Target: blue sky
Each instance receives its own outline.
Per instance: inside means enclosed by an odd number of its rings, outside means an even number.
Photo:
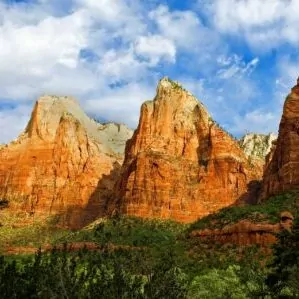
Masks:
[[[266,133],[277,130],[285,97],[295,82],[299,74],[299,0],[196,0],[192,1],[166,0],[38,0],[24,1],[0,0],[0,143],[12,140],[24,129],[35,101],[42,94],[74,95],[87,113],[100,119],[126,123],[133,128],[137,125],[141,103],[154,97],[157,83],[160,78],[167,76],[180,82],[205,104],[215,120],[237,137],[247,132]]]

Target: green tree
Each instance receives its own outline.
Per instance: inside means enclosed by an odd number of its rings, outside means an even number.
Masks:
[[[238,299],[249,298],[246,294],[246,287],[241,283],[238,272],[240,271],[240,267],[236,265],[230,265],[226,270],[213,269],[203,275],[197,276],[193,279],[189,288],[188,294],[188,298],[193,299],[221,299],[225,298]]]
[[[267,277],[266,282],[270,289],[273,298],[299,298],[299,223],[298,218],[294,225],[292,231],[285,230],[278,236],[278,240],[277,244],[273,247],[273,253],[274,257],[270,267],[272,271]]]

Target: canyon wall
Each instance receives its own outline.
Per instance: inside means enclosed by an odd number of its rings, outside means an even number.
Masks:
[[[292,190],[299,188],[299,112],[299,79],[297,85],[292,88],[291,92],[286,98],[283,109],[283,113],[280,124],[278,138],[272,150],[266,160],[266,164],[261,195],[261,199],[267,199],[269,196]]]
[[[165,78],[159,83],[155,100],[146,102],[142,105],[139,125],[132,138],[127,144],[124,163],[120,182],[117,206],[121,213],[145,217],[169,218],[184,222],[190,222],[222,208],[246,200],[252,195],[248,190],[248,185],[253,181],[260,179],[261,172],[255,170],[255,166],[249,162],[239,143],[216,124],[203,105],[190,93],[184,89],[177,83]]]
[[[81,109],[78,103],[71,97],[60,97],[46,96],[40,98],[36,103],[30,120],[24,132],[14,141],[0,148],[0,198],[9,200],[10,211],[26,211],[29,215],[36,216],[62,215],[63,223],[72,227],[80,227],[96,218],[105,214],[107,202],[113,191],[114,183],[118,178],[119,170],[123,160],[123,153],[126,140],[131,137],[132,133],[129,129],[122,125],[110,124],[102,125],[90,119]]]

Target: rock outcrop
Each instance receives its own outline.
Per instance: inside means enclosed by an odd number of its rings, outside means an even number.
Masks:
[[[25,210],[31,215],[37,216],[62,215],[64,224],[74,227],[79,227],[104,213],[106,201],[113,189],[114,184],[118,176],[123,157],[125,139],[131,136],[130,130],[121,125],[102,125],[90,119],[81,109],[79,105],[73,98],[65,97],[44,96],[37,101],[30,120],[25,130],[18,139],[0,149],[0,197],[9,200],[9,210]]]
[[[269,154],[277,138],[277,136],[273,133],[267,134],[269,135],[259,134],[250,133],[243,136],[239,141],[240,146],[241,146],[250,162],[260,174],[262,172],[263,174],[267,159],[271,156]],[[255,202],[258,200],[256,198]]]
[[[247,187],[250,182],[260,178],[261,174],[255,172],[254,165],[250,165],[238,142],[216,124],[202,104],[191,94],[185,90],[178,84],[164,77],[160,82],[157,89],[157,94],[154,100],[146,102],[142,105],[139,125],[132,138],[127,144],[125,160],[122,170],[122,177],[119,185],[118,206],[121,213],[145,217],[171,218],[183,222],[190,222],[224,207],[235,204],[239,200],[243,200],[248,196]]]
[[[278,194],[282,192],[288,191],[299,188],[299,112],[299,78],[296,86],[292,88],[291,93],[288,95],[284,104],[283,113],[279,128],[279,133],[278,138],[274,146],[272,151],[267,158],[267,163],[265,168],[261,198],[262,200],[267,198],[272,195]]]
[[[210,241],[225,244],[227,243],[245,246],[249,245],[253,245],[268,246],[276,242],[277,240],[276,234],[284,230],[291,230],[293,223],[294,218],[292,214],[287,211],[281,212],[280,219],[281,219],[279,223],[273,224],[265,222],[263,223],[255,223],[245,219],[238,222],[234,224],[226,225],[225,227],[217,229],[211,229],[195,230],[191,232],[190,237],[197,237],[205,241]]]
[[[253,159],[257,159],[264,160],[271,150],[273,142],[277,139],[277,136],[273,133],[271,133],[267,135],[261,134],[256,134],[250,133],[245,135],[239,140],[240,144],[248,158]]]

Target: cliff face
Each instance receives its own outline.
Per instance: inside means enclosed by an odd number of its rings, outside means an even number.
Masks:
[[[255,134],[251,133],[243,136],[239,141],[240,146],[244,151],[249,161],[253,164],[255,168],[259,173],[263,174],[264,169],[267,162],[270,156],[270,153],[277,138],[276,134],[271,133],[267,135],[261,134]]]
[[[292,227],[294,218],[292,214],[287,211],[283,211],[280,216],[280,222],[273,224],[265,222],[259,223],[255,223],[245,219],[233,224],[227,225],[222,228],[218,229],[211,229],[195,230],[191,232],[190,237],[198,237],[205,241],[210,241],[223,244],[227,243],[245,246],[250,245],[256,245],[256,244],[267,247],[277,241],[276,234],[285,230],[291,231]]]
[[[132,138],[127,144],[125,160],[122,170],[122,177],[119,185],[120,191],[118,197],[120,199],[118,205],[122,213],[144,217],[170,218],[184,222],[189,222],[234,203],[246,194],[248,182],[258,179],[259,175],[249,163],[239,144],[224,131],[216,125],[202,104],[176,83],[165,78],[160,81],[155,99],[142,105],[139,125]]]
[[[284,105],[282,118],[280,123],[278,139],[274,146],[272,151],[267,158],[267,162],[264,175],[261,199],[265,199],[272,195],[274,195],[282,192],[299,188],[299,142],[299,79],[296,86],[292,88],[291,92],[287,97]]]
[[[39,98],[35,106],[30,120],[24,133],[16,140],[0,150],[0,198],[9,199],[9,210],[26,210],[30,215],[45,216],[58,214],[62,215],[64,224],[74,227],[79,227],[87,223],[97,216],[101,216],[105,211],[106,200],[113,188],[114,182],[118,177],[118,173],[123,157],[121,153],[124,149],[124,139],[130,135],[130,131],[122,126],[119,134],[115,133],[112,140],[109,139],[111,128],[97,123],[88,118],[74,99],[67,97],[46,97]]]
[[[264,160],[271,150],[273,142],[278,138],[275,134],[271,133],[267,135],[261,134],[254,134],[250,133],[252,134],[247,134],[243,136],[240,140],[240,144],[244,151],[247,156],[248,157],[252,159],[259,159]]]

